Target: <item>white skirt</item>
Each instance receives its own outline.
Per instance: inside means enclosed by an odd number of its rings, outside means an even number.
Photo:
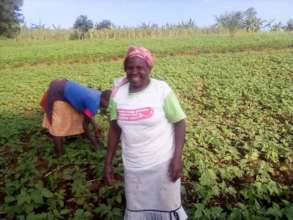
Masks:
[[[170,181],[168,172],[170,161],[169,161],[145,170],[139,171],[135,171],[124,169],[125,183],[125,190],[127,206],[125,211],[124,220],[184,220],[188,218],[181,204],[181,195],[180,190],[181,182],[179,178],[176,182]]]

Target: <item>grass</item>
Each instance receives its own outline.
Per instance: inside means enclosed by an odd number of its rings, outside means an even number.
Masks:
[[[4,41],[0,42],[0,67],[17,67],[25,65],[50,64],[54,63],[61,64],[65,63],[69,64],[74,63],[93,63],[102,61],[106,61],[123,57],[126,49],[130,45],[143,45],[151,50],[159,57],[163,57],[167,55],[175,55],[179,53],[195,54],[210,53],[214,53],[235,52],[243,50],[266,50],[292,48],[293,42],[293,35],[290,31],[285,33],[240,34],[232,38],[224,35],[203,35],[187,37],[168,37],[149,39],[134,39],[103,40],[103,39],[80,41],[48,41],[26,42]]]

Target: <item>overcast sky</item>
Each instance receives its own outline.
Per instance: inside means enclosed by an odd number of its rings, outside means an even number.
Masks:
[[[258,16],[266,20],[273,19],[280,21],[284,24],[291,18],[293,18],[293,0],[24,0],[22,11],[25,19],[25,23],[29,26],[32,24],[43,24],[47,27],[58,26],[64,28],[68,28],[72,27],[75,20],[79,15],[85,15],[95,23],[102,21],[104,19],[110,19],[115,25],[124,26],[138,26],[143,23],[153,23],[161,25],[168,23],[173,24],[190,19],[194,20],[197,25],[202,27],[211,25],[215,23],[215,17],[224,13],[239,10],[244,10],[250,7],[254,7],[258,11]]]

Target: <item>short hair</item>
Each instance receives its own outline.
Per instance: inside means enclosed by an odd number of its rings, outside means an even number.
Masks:
[[[112,92],[111,90],[104,90],[103,92],[102,90],[101,98],[104,99],[109,100]]]

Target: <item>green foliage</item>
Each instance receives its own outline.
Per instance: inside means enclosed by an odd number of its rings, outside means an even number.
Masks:
[[[233,12],[227,13],[223,15],[216,17],[217,26],[225,28],[229,30],[230,35],[234,35],[237,30],[241,28],[243,16],[242,12],[238,11],[237,12]]]
[[[285,30],[288,31],[293,31],[293,19],[289,19],[291,20],[288,20],[286,27],[285,25]]]
[[[86,32],[93,27],[93,22],[84,15],[79,15],[81,16],[77,17],[76,21],[75,21],[73,26],[74,28],[79,30],[81,33],[85,33]]]
[[[123,175],[120,151],[114,161],[115,173],[117,177],[116,184],[110,187],[105,185],[103,179],[103,160],[106,152],[105,145],[107,125],[107,116],[99,115],[96,119],[104,131],[101,150],[92,153],[89,141],[80,136],[67,138],[65,142],[65,154],[59,158],[54,158],[52,143],[46,132],[41,127],[42,115],[39,108],[39,99],[51,80],[58,78],[70,78],[93,88],[106,89],[111,87],[113,79],[123,75],[122,58],[128,44],[141,44],[151,49],[156,54],[156,65],[152,76],[167,81],[175,91],[187,115],[187,132],[184,153],[184,175],[182,179],[182,201],[190,219],[292,219],[292,178],[293,166],[292,138],[293,124],[292,118],[293,106],[292,84],[293,80],[292,37],[291,33],[253,34],[236,36],[232,39],[226,36],[171,38],[144,39],[136,41],[122,39],[118,40],[26,43],[20,42],[0,41],[0,202],[0,219],[121,219],[125,205],[122,176]]]
[[[265,22],[265,21],[258,17],[257,16],[257,11],[253,8],[249,8],[244,11],[238,11],[230,12],[220,16],[216,17],[216,24],[218,27],[222,27],[228,29],[230,34],[230,35],[234,35],[237,30],[242,29],[246,30],[248,32],[255,32],[260,30]]]
[[[282,31],[283,27],[282,23],[280,22],[273,24],[268,24],[269,30],[272,32],[278,32]]]
[[[76,30],[75,30],[70,34],[69,39],[70,40],[77,40],[82,38],[82,33],[80,31]]]
[[[243,20],[241,27],[247,31],[251,32],[255,32],[260,30],[265,21],[258,17],[257,16],[257,11],[253,8],[249,8],[243,12],[244,17]]]
[[[96,24],[95,27],[97,30],[106,29],[111,29],[115,26],[114,25],[110,20],[102,20],[102,21]]]
[[[20,7],[22,6],[22,0],[1,0],[0,5],[0,36],[8,37],[9,38],[14,37],[19,29],[19,25],[22,20],[22,15],[20,11]]]

